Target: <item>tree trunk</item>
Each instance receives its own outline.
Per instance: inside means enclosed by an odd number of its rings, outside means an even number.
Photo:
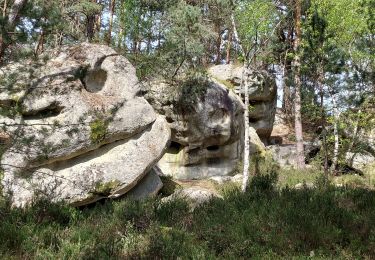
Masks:
[[[243,173],[242,192],[246,192],[247,187],[249,178],[250,158],[250,149],[249,130],[250,126],[249,125],[249,94],[248,83],[247,79],[249,75],[249,70],[250,68],[248,63],[246,60],[246,56],[242,45],[238,35],[237,29],[233,13],[231,17],[234,36],[237,43],[245,60],[244,68],[242,73],[241,88],[244,87],[244,93],[245,97],[244,98],[245,102],[244,121],[245,130],[244,137],[244,144],[243,165],[244,165],[243,169]]]
[[[113,20],[113,19],[115,8],[116,1],[114,0],[110,0],[110,4],[109,11],[110,11],[109,24],[108,35],[107,33],[106,41],[107,45],[109,45],[111,44],[112,36]]]
[[[93,14],[88,14],[86,19],[86,39],[88,42],[92,42],[95,36],[95,28],[97,20],[96,16],[97,14],[95,13],[91,13]],[[92,3],[97,3],[97,1],[95,0],[91,0]]]
[[[347,152],[348,153],[352,152],[352,150],[357,139],[358,134],[359,130],[359,126],[360,116],[363,110],[359,109],[358,114],[359,115],[355,124],[354,127],[353,133],[353,137],[351,139]],[[353,166],[354,156],[355,158],[356,153],[353,153],[353,154],[349,160],[348,164],[351,166]]]
[[[301,66],[300,61],[299,50],[301,38],[301,0],[296,0],[295,5],[295,29],[296,33],[295,34],[294,49],[295,53],[294,58],[294,65],[293,63],[294,71],[295,95],[295,127],[297,160],[297,168],[301,169],[305,168],[304,145],[303,142],[302,119],[301,114],[301,90],[300,67]]]
[[[42,28],[39,36],[38,42],[35,48],[34,54],[37,58],[44,50],[44,37],[45,39],[44,34],[45,36],[44,31]]]
[[[245,192],[247,188],[249,176],[250,158],[250,149],[249,130],[250,126],[249,125],[249,88],[247,79],[249,75],[249,65],[245,64],[243,75],[242,74],[243,80],[244,92],[245,98],[244,96],[245,101],[244,122],[245,127],[244,142],[244,163],[243,176],[242,191]]]
[[[215,64],[220,64],[221,62],[221,39],[222,41],[221,36],[220,26],[219,24],[215,24],[215,26],[217,34],[216,43],[215,41],[216,57]]]
[[[324,171],[325,175],[328,175],[328,151],[327,138],[326,123],[326,119],[324,107],[324,91],[323,87],[324,77],[323,65],[321,63],[318,68],[318,76],[317,81],[320,97],[321,120],[322,134],[323,141],[324,157]]]
[[[291,116],[294,114],[292,110],[291,94],[290,87],[288,84],[289,82],[289,78],[290,70],[288,70],[287,65],[284,65],[283,68],[283,96],[282,107],[284,114],[288,116],[288,119],[291,119]]]
[[[240,50],[240,52],[242,55],[245,55],[245,53],[237,31],[235,21],[233,13],[231,16],[231,20],[233,29],[234,37]],[[245,59],[247,58],[244,56],[244,60]]]
[[[94,29],[96,34],[99,35],[100,35],[102,22],[102,13],[100,13],[95,16],[95,24]],[[100,0],[96,3],[98,3],[102,5],[103,5],[102,0]]]
[[[94,38],[95,32],[94,33],[95,23],[95,15],[89,15],[87,18],[86,33],[87,41],[91,43]]]
[[[7,0],[4,1],[2,16],[3,14],[3,17],[6,17],[7,4]]]
[[[228,36],[227,44],[226,55],[226,64],[230,64],[231,51],[232,35],[232,31],[233,30],[229,29]]]
[[[15,0],[12,6],[11,6],[9,14],[8,19],[6,22],[5,27],[7,31],[11,31],[15,28],[18,17],[20,12],[27,2],[27,0]],[[4,57],[5,51],[9,44],[6,40],[7,36],[7,32],[3,32],[0,36],[0,63],[2,63]],[[6,15],[6,10],[4,8],[3,13],[5,13]],[[6,7],[5,3],[3,7]]]
[[[333,175],[336,175],[337,165],[338,165],[339,147],[339,138],[338,129],[339,117],[339,113],[337,105],[336,98],[333,93],[332,95],[331,93],[331,97],[333,105],[334,125],[334,147],[332,163],[331,167],[331,171]]]

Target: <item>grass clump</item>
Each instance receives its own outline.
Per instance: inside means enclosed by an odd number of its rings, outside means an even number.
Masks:
[[[242,193],[238,185],[227,185],[222,190],[222,198],[216,198],[204,203],[191,211],[186,201],[179,199],[162,202],[158,197],[139,201],[128,199],[114,201],[108,200],[90,207],[78,209],[62,204],[51,204],[45,201],[36,202],[26,209],[12,208],[6,203],[0,205],[0,258],[9,259],[142,259],[217,259],[284,258],[351,259],[358,258],[371,259],[375,254],[375,192],[369,189],[355,188],[350,186],[336,187],[320,180],[316,184],[317,189],[292,189],[288,187],[278,188],[276,173],[254,176],[246,193]]]

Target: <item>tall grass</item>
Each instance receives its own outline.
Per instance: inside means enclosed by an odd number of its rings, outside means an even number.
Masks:
[[[227,186],[222,190],[223,199],[216,198],[200,206],[191,213],[187,201],[177,200],[161,203],[158,198],[141,201],[125,200],[101,202],[93,206],[79,209],[60,204],[51,204],[45,201],[40,201],[25,209],[12,209],[4,202],[0,207],[0,258],[10,259],[198,259],[299,258],[339,258],[344,259],[363,258],[372,259],[375,255],[375,192],[366,189],[338,188],[328,185],[317,185],[317,189],[308,189],[296,190],[287,188],[279,189],[275,188],[277,179],[275,174],[254,177],[247,192],[243,194],[236,186]]]

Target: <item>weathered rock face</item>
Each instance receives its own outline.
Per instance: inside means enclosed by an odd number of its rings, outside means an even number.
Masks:
[[[174,86],[159,82],[154,82],[145,87],[146,98],[159,114],[165,115],[172,131],[172,142],[170,147],[158,164],[164,174],[170,175],[178,179],[199,179],[219,175],[226,175],[232,172],[241,158],[242,151],[243,121],[243,105],[236,95],[220,84],[212,81],[205,82],[189,82],[179,86]]]
[[[270,151],[273,157],[274,161],[275,161],[282,167],[297,167],[297,158],[296,145],[294,144],[282,144],[280,145],[273,145],[267,146],[267,150]],[[305,142],[304,145],[305,159],[308,161],[312,159],[316,156],[320,149],[320,143],[314,142]]]
[[[277,99],[277,88],[275,79],[265,71],[253,71],[248,75],[244,75],[249,83],[249,92],[250,106],[251,106],[249,115],[250,121],[250,126],[256,129],[257,133],[263,142],[267,143],[272,131],[275,116]],[[242,74],[242,67],[236,67],[233,65],[218,65],[210,68],[209,73],[212,77],[219,81],[232,85],[235,93],[243,95],[243,89],[240,89]]]
[[[279,108],[277,108],[276,111],[274,123],[273,128],[273,130],[271,134],[270,141],[269,143],[274,145],[277,144],[293,144],[295,140],[289,140],[290,138],[295,136],[294,131],[294,127],[289,124],[287,118],[287,117],[283,111]]]
[[[14,77],[13,84],[9,85],[9,91],[0,95],[0,101],[3,106],[17,103],[18,113],[1,118],[0,122],[4,126],[2,132],[12,138],[8,142],[8,148],[2,157],[1,163],[4,173],[2,183],[6,192],[10,194],[15,205],[24,205],[37,196],[42,195],[54,201],[63,200],[78,205],[86,204],[104,197],[117,197],[126,193],[144,177],[164,153],[170,138],[170,129],[164,118],[156,114],[148,102],[137,94],[140,90],[134,67],[124,58],[108,47],[88,44],[84,44],[63,49],[45,63],[28,65],[25,73],[17,74],[19,67],[15,66],[5,68],[5,75]]]

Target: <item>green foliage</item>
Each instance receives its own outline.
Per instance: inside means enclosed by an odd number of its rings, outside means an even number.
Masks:
[[[97,184],[94,191],[92,191],[92,194],[97,195],[108,196],[112,190],[118,187],[120,183],[118,180],[113,180],[113,181],[102,183],[104,182],[97,183]]]
[[[157,198],[138,201],[128,199],[99,203],[92,207],[77,209],[61,204],[51,204],[45,201],[37,201],[24,210],[12,208],[7,204],[0,204],[0,255],[4,258],[34,258],[75,259],[164,258],[168,259],[183,258],[211,259],[272,258],[309,258],[312,254],[321,259],[332,258],[366,258],[371,259],[375,252],[374,230],[375,226],[375,191],[348,187],[337,188],[320,179],[316,184],[317,189],[294,190],[289,188],[277,189],[275,184],[277,177],[274,173],[257,176],[252,179],[247,192],[242,194],[239,186],[227,186],[223,192],[223,199],[214,199],[201,205],[191,212],[187,202],[183,200],[171,200],[163,203]]]
[[[106,120],[99,118],[90,123],[90,130],[91,128],[90,137],[92,141],[92,142],[97,143],[101,142],[105,137],[107,133],[108,122]]]
[[[279,175],[279,177],[278,186],[282,188],[288,187],[293,188],[296,184],[301,183],[314,183],[320,176],[324,176],[323,172],[315,170],[316,169],[307,169],[303,170],[303,171],[292,168],[282,168],[278,171]]]
[[[255,56],[263,60],[266,64],[270,64],[272,62],[272,58],[267,51],[270,47],[269,43],[271,43],[270,39],[274,37],[275,26],[280,18],[275,7],[273,2],[268,0],[256,0],[254,1],[239,1],[236,10],[236,18],[238,21],[238,26],[239,36],[245,49],[245,52],[251,56],[246,58],[254,59]],[[261,54],[268,53],[268,57]]]
[[[195,110],[197,104],[205,99],[205,96],[210,83],[210,81],[204,76],[197,75],[192,75],[181,81],[177,87],[176,85],[177,91],[177,100],[175,100],[175,107],[184,113],[189,113]]]
[[[163,186],[161,190],[160,189],[160,194],[164,196],[168,196],[173,194],[177,189],[181,188],[181,185],[180,185],[171,178],[173,177],[167,176],[162,176],[160,177],[163,183]]]

